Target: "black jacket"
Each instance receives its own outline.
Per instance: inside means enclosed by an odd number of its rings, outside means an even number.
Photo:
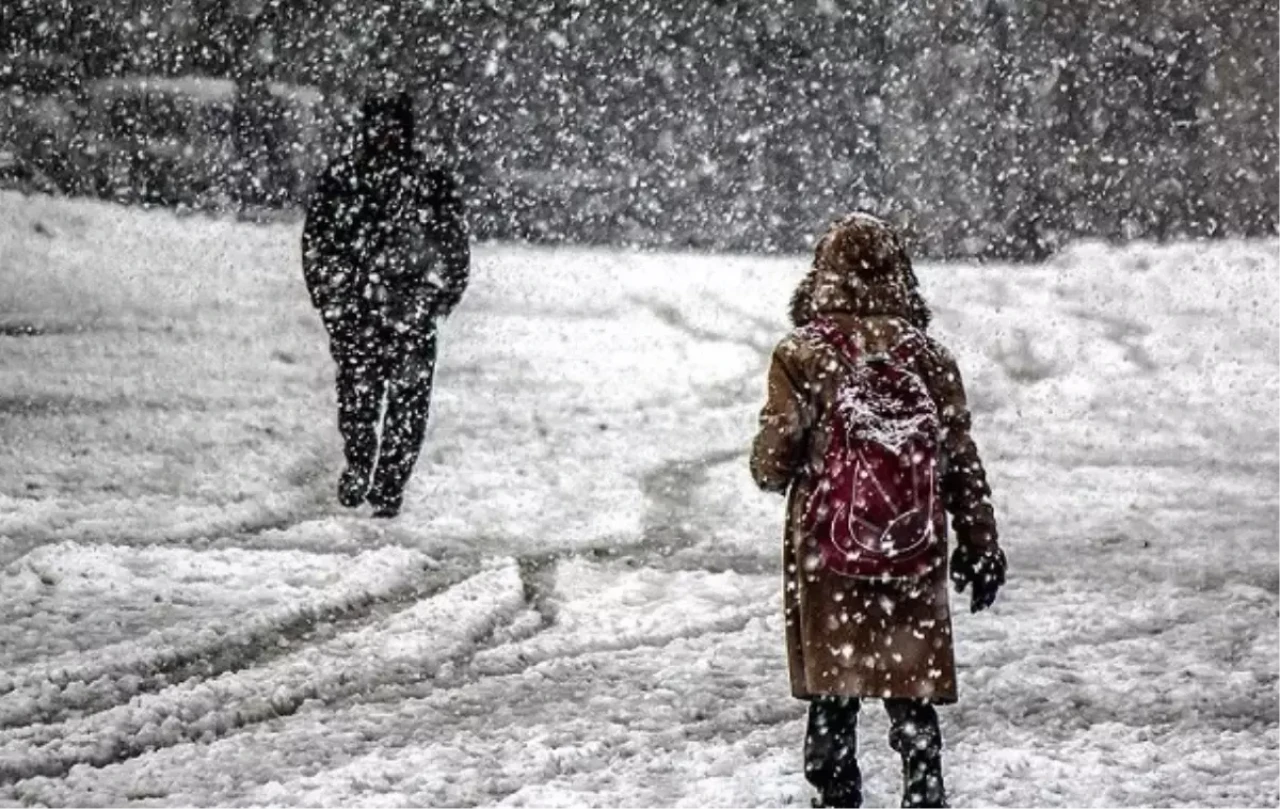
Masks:
[[[308,203],[302,241],[303,269],[311,299],[327,323],[380,321],[389,325],[413,327],[449,313],[460,300],[468,282],[470,254],[462,201],[451,175],[429,163],[419,152],[411,151],[379,163],[347,156],[333,161],[322,174]]]

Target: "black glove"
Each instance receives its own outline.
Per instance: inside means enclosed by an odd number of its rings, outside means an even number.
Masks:
[[[975,613],[990,607],[996,599],[999,588],[1005,584],[1007,562],[1003,551],[997,547],[984,551],[977,551],[965,545],[958,545],[952,554],[950,566],[950,576],[958,592],[962,593],[967,585],[972,584],[971,599],[971,612]]]

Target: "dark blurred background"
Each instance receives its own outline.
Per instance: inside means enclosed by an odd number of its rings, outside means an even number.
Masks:
[[[858,205],[884,211],[910,229],[927,255],[1038,258],[1078,235],[1112,239],[1275,235],[1277,226],[1278,9],[1273,1],[1061,0],[715,2],[386,0],[372,4],[351,0],[4,0],[0,7],[0,185],[189,210],[235,211],[254,218],[296,212],[318,167],[346,143],[353,106],[370,87],[407,85],[419,99],[421,147],[451,164],[466,185],[476,237],[773,251],[806,249],[832,215]]]

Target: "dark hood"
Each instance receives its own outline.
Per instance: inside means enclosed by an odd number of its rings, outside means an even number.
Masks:
[[[803,325],[817,315],[843,313],[859,316],[887,315],[903,318],[919,329],[927,328],[931,315],[921,295],[909,256],[901,236],[886,222],[869,214],[858,212],[845,217],[834,224],[820,240],[816,248],[813,265],[792,295],[790,314],[794,325]]]
[[[367,97],[361,105],[360,138],[366,151],[376,153],[383,150],[386,143],[393,142],[398,144],[397,152],[406,153],[411,151],[414,143],[416,124],[413,100],[409,93],[401,91],[393,93],[376,93]]]

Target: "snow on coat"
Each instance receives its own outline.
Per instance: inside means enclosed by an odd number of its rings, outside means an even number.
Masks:
[[[413,111],[408,102],[392,103],[378,117],[367,120],[363,140],[351,154],[337,158],[324,170],[308,203],[302,242],[304,276],[313,301],[330,327],[339,322],[361,323],[403,331],[429,330],[431,319],[447,315],[460,300],[468,282],[470,254],[462,200],[453,178],[411,147],[414,135]],[[395,138],[392,147],[381,142],[389,136]]]
[[[768,392],[751,458],[751,474],[762,489],[788,494],[783,548],[786,633],[792,692],[798,699],[826,695],[883,698],[927,698],[938,703],[953,702],[957,697],[945,549],[932,571],[917,580],[871,581],[841,577],[822,566],[816,541],[801,528],[812,485],[812,470],[820,470],[829,440],[824,414],[836,404],[844,367],[834,348],[800,327],[817,315],[825,316],[871,352],[887,351],[911,330],[927,326],[928,316],[902,243],[887,225],[868,216],[854,216],[835,226],[818,245],[814,266],[792,298],[792,318],[797,328],[776,346],[768,376]],[[970,417],[959,369],[948,351],[930,337],[913,362],[940,412],[943,470],[939,488],[957,541],[979,552],[997,546],[997,531],[986,478],[970,430]]]

